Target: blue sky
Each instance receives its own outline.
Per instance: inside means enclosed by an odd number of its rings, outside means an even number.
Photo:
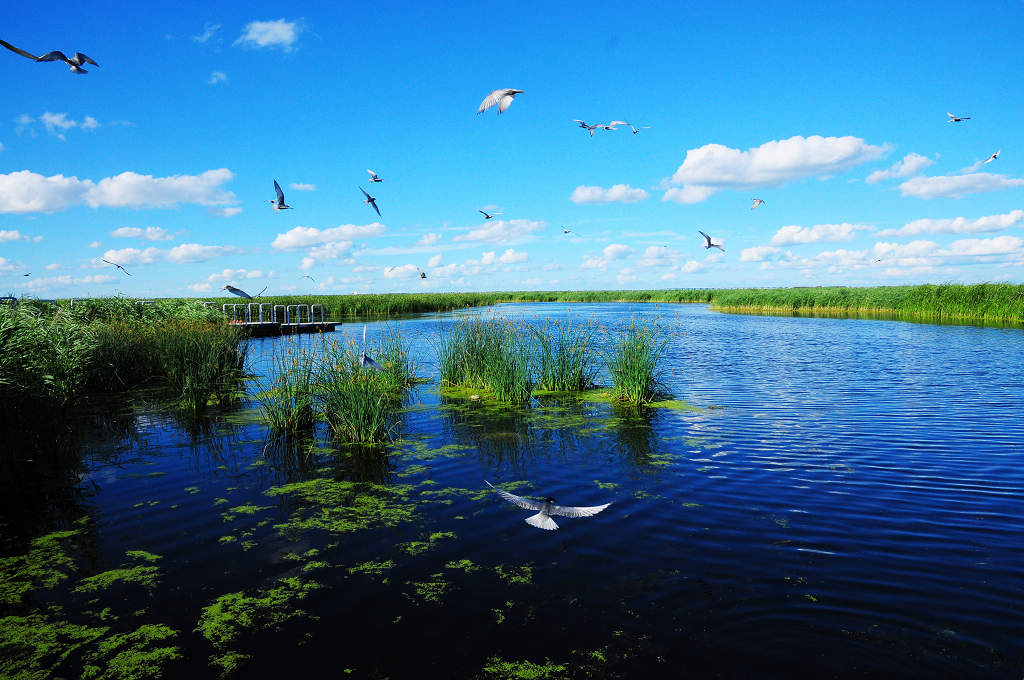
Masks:
[[[228,283],[267,294],[492,290],[914,284],[926,282],[1024,281],[1024,58],[1017,40],[1024,2],[977,3],[807,3],[775,8],[757,2],[685,7],[679,3],[495,3],[318,5],[251,3],[223,10],[206,3],[65,5],[58,14],[24,2],[9,9],[0,38],[33,54],[83,51],[101,65],[80,76],[61,63],[37,63],[0,48],[5,95],[0,102],[0,294],[42,296],[204,296]],[[507,112],[475,113],[482,99],[495,88],[522,89]],[[584,131],[572,119],[601,124],[618,119],[649,128]],[[281,184],[292,210],[273,211],[273,179]],[[382,217],[361,201],[360,185],[377,198]],[[726,248],[705,250],[699,229]],[[947,111],[971,120],[950,124]],[[370,185],[367,167],[385,180]],[[101,260],[123,264],[129,277]],[[502,213],[487,221],[477,210]]]

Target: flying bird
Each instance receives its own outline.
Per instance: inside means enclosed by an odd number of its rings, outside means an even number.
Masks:
[[[951,113],[947,112],[947,116],[949,117],[949,122],[959,122],[971,119],[969,117],[961,117],[955,116]]]
[[[384,180],[381,178],[379,178],[377,174],[373,171],[369,169],[367,169],[368,174],[369,173],[371,177],[370,182],[381,182]]]
[[[239,288],[233,286],[228,284],[221,288],[223,290],[227,290],[234,295],[248,299],[253,299],[253,297],[244,291]]]
[[[766,202],[761,199],[757,198],[754,198],[752,203],[751,210],[755,209],[759,206],[765,203]]]
[[[375,204],[376,199],[368,194],[362,187],[359,187],[361,191],[367,199],[363,202],[371,205],[379,216],[381,216],[380,210],[376,203]]]
[[[573,122],[579,123],[579,127],[588,131],[592,138],[595,129],[601,127],[601,124],[597,124],[589,125],[583,121],[578,119],[574,119]]]
[[[85,54],[78,52],[70,59],[60,51],[52,51],[38,57],[36,61],[44,62],[57,61],[62,61],[69,65],[72,72],[80,74],[84,74],[88,72],[80,66],[84,63],[88,63],[98,67],[100,65]]]
[[[563,226],[562,228],[563,230],[563,234],[568,234],[573,233],[571,234],[575,234],[577,233]]]
[[[102,261],[106,263],[114,266],[122,271],[127,275],[132,275],[121,265],[101,258]]]
[[[612,504],[610,503],[598,506],[580,507],[559,506],[553,504],[556,499],[549,497],[542,502],[532,500],[515,495],[493,486],[490,482],[485,480],[486,484],[498,493],[502,498],[515,505],[524,509],[538,511],[535,515],[528,517],[524,521],[532,526],[547,530],[555,530],[560,527],[551,519],[551,515],[563,516],[573,518],[594,516]]]
[[[616,130],[618,125],[629,125],[629,123],[624,121],[620,121],[616,120],[611,122],[607,124],[601,125],[603,129],[612,131]]]
[[[18,54],[34,61],[38,61],[39,57],[31,54],[26,51],[12,45],[6,42],[7,41],[0,40],[0,45],[2,45],[8,49]]]
[[[417,267],[418,274],[420,279],[426,279],[427,277],[425,273]]]
[[[632,134],[638,134],[639,130],[642,129],[648,129],[652,127],[650,126],[640,126],[639,128],[635,126],[631,125],[630,126],[632,130]]]
[[[311,280],[311,281],[315,283],[315,279],[310,275],[303,275],[303,278],[307,278]]]
[[[277,198],[268,201],[272,203],[275,210],[292,209],[292,207],[286,204],[284,195],[282,190],[275,178],[274,182],[274,186]]]
[[[24,272],[23,276],[26,277],[30,276],[31,273],[29,272],[25,273]]]
[[[700,234],[704,237],[706,242],[704,247],[707,249],[713,248],[711,247],[717,248],[725,252],[723,247],[719,244],[713,244],[710,236],[702,231],[698,230]]]
[[[369,367],[379,371],[383,370],[381,366],[370,357],[365,351],[366,339],[366,326],[364,323],[363,336],[363,347],[360,354],[360,367]]]
[[[255,297],[256,298],[260,298],[265,291],[266,291],[269,286],[265,286]]]
[[[998,150],[994,153],[987,159],[983,162],[986,164],[994,160],[998,157],[1001,152],[1001,148],[1000,150]]]
[[[484,98],[478,110],[478,114],[487,110],[497,104],[499,114],[503,113],[511,104],[516,94],[522,93],[522,90],[506,88],[504,89],[496,89]]]
[[[487,220],[492,219],[494,215],[500,215],[504,213],[498,212],[488,213],[482,210],[477,211],[484,215],[484,219]]]

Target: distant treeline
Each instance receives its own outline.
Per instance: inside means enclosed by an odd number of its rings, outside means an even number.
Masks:
[[[440,293],[267,296],[256,301],[278,304],[321,304],[328,319],[339,320],[354,317],[391,317],[403,314],[442,311],[501,303],[530,302],[629,302],[708,303],[721,311],[779,313],[812,313],[828,315],[878,315],[929,321],[983,322],[1009,324],[1024,324],[1024,285],[995,283],[969,285],[947,284],[910,286],[707,289],[622,290],[614,291],[518,291],[471,293]],[[217,298],[218,304],[245,302],[237,298]]]

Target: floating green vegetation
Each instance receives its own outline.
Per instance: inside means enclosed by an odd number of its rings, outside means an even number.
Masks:
[[[657,400],[663,392],[658,364],[667,344],[663,329],[654,324],[642,322],[632,322],[625,335],[614,343],[608,362],[608,367],[613,383],[613,395],[617,400],[633,404],[649,404]]]
[[[68,578],[70,573],[76,571],[75,561],[65,552],[68,540],[79,535],[81,530],[73,529],[48,534],[31,541],[29,550],[26,554],[0,558],[0,603],[10,606],[16,606],[22,604],[27,593],[37,587],[50,589]]]
[[[602,482],[598,480],[594,480],[594,482],[600,489],[604,490],[613,491],[617,489],[621,486],[619,483],[609,482]]]
[[[406,585],[411,586],[413,590],[413,595],[406,594],[410,599],[417,604],[422,603],[441,604],[445,595],[453,588],[452,584],[444,579],[443,573],[432,574],[429,580],[421,581],[407,581]]]
[[[351,567],[347,570],[349,574],[353,574],[360,573],[378,576],[394,568],[395,564],[394,560],[386,560],[378,561],[370,560]]]
[[[493,656],[488,659],[486,664],[478,677],[484,680],[562,680],[569,677],[567,673],[568,667],[563,664],[555,664],[548,660],[543,664],[538,664],[528,661],[510,661],[504,660],[497,656]]]
[[[592,387],[598,370],[594,338],[596,331],[596,323],[590,322],[580,323],[552,321],[545,326],[534,328],[534,334],[537,342],[538,372],[537,384],[541,389],[556,392],[572,392],[586,390]]]
[[[247,595],[243,592],[235,592],[220,596],[212,603],[203,608],[196,630],[212,644],[216,652],[211,658],[211,663],[220,667],[222,676],[226,676],[239,669],[251,657],[236,650],[242,639],[261,631],[277,631],[287,621],[302,617],[317,619],[296,605],[322,586],[314,582],[301,580],[297,577],[279,579],[275,587],[257,591],[254,595]]]
[[[510,584],[518,584],[522,585],[532,583],[534,567],[529,564],[524,565],[507,567],[503,564],[495,565],[495,571],[499,578]]]
[[[398,548],[411,555],[418,555],[434,548],[439,541],[447,539],[453,539],[457,538],[456,532],[447,531],[445,532],[435,532],[429,535],[428,540],[424,541],[413,541],[396,544]]]
[[[318,478],[270,488],[265,493],[270,496],[289,496],[299,507],[286,522],[274,525],[281,533],[292,534],[318,529],[334,533],[346,533],[371,528],[396,526],[416,519],[415,503],[407,497],[412,487],[401,485],[386,486],[371,483]]]
[[[105,627],[93,627],[75,624],[62,620],[62,611],[55,606],[48,614],[34,612],[26,616],[8,616],[0,619],[0,677],[30,680],[37,680],[58,676],[62,665],[74,654],[102,637],[109,629]]]
[[[197,486],[190,486],[185,488],[184,487],[184,491],[189,494],[192,495],[196,494],[200,492],[200,488]]]
[[[147,565],[137,565],[130,567],[126,567],[105,571],[89,577],[83,578],[74,590],[81,593],[92,593],[107,590],[118,585],[137,585],[151,591],[159,584],[160,572],[158,567]]]
[[[81,676],[84,680],[141,680],[145,678],[162,678],[167,665],[183,657],[179,647],[172,645],[159,645],[177,637],[179,632],[163,624],[147,624],[130,633],[116,634],[100,641],[95,652],[87,656]]]
[[[290,561],[294,561],[298,562],[312,559],[320,554],[320,549],[312,548],[301,554],[293,552],[289,552],[282,555],[282,559]]]
[[[271,506],[263,506],[252,504],[244,504],[230,508],[222,514],[223,521],[228,522],[234,521],[238,515],[244,515],[251,516],[259,512],[271,509]]]
[[[479,570],[482,568],[468,559],[463,559],[455,561],[449,561],[444,568],[463,571],[467,573],[471,573]]]

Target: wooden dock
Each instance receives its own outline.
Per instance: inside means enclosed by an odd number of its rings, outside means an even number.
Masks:
[[[233,326],[243,329],[245,333],[251,337],[275,337],[286,335],[312,333],[333,332],[336,326],[336,322],[283,323],[274,321],[254,322],[245,322],[238,321],[229,323]]]

